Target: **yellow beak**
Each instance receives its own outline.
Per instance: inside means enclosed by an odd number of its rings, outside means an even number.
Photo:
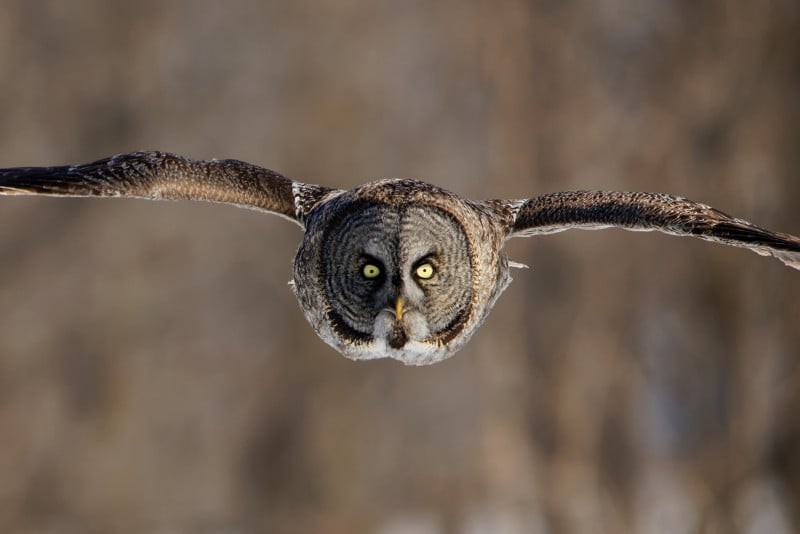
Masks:
[[[395,311],[396,317],[398,320],[402,318],[403,310],[403,306],[402,297],[398,296],[395,303]]]

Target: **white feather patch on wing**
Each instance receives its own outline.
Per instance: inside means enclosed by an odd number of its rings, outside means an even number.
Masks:
[[[800,253],[796,252],[784,251],[771,249],[766,252],[770,254],[788,266],[795,269],[800,270]],[[760,254],[762,252],[756,251]]]

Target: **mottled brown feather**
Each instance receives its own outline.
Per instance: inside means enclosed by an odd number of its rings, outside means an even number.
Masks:
[[[733,217],[709,206],[683,198],[658,193],[599,191],[573,191],[555,193],[514,201],[499,201],[512,211],[512,221],[509,227],[509,237],[526,236],[563,231],[571,228],[594,229],[613,227],[642,231],[657,231],[680,236],[690,236],[734,246],[750,249],[762,255],[774,256],[795,269],[800,269],[800,239],[792,235],[766,230],[744,220]]]
[[[44,167],[23,167],[0,169],[0,194],[31,194],[57,196],[105,196],[132,197],[159,200],[196,200],[227,203],[278,214],[299,222],[309,209],[331,189],[318,186],[309,186],[291,180],[271,170],[237,160],[222,160],[200,161],[158,151],[143,151],[118,155],[81,165]]]

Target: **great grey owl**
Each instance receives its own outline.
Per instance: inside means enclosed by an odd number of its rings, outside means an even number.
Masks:
[[[800,238],[766,230],[707,206],[683,198],[654,193],[601,191],[559,192],[526,199],[472,201],[425,182],[408,179],[384,179],[346,191],[293,181],[271,170],[236,160],[197,161],[167,153],[150,151],[123,154],[82,165],[0,169],[0,195],[105,196],[221,202],[281,215],[299,224],[306,231],[294,261],[292,286],[305,316],[319,336],[339,352],[352,359],[394,358],[408,364],[431,364],[451,356],[469,340],[510,281],[508,260],[501,250],[507,238],[563,231],[572,228],[595,229],[613,227],[691,236],[750,249],[762,255],[771,255],[800,270]]]

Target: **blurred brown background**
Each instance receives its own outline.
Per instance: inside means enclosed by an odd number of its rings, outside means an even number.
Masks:
[[[749,252],[687,239],[619,231],[570,232],[509,243],[511,259],[527,263],[479,333],[457,357],[429,368],[408,368],[391,361],[351,363],[323,344],[306,324],[286,282],[301,231],[283,219],[222,206],[134,201],[1,198],[0,217],[0,531],[30,533],[483,532],[788,533],[800,530],[800,273]],[[348,0],[279,2],[1,0],[0,10],[0,166],[71,164],[136,149],[163,149],[198,158],[240,158],[302,180],[346,188],[386,175],[423,178],[471,197],[517,197],[575,188],[650,190],[684,195],[777,230],[800,234],[800,3],[792,1],[743,2],[671,0],[360,2]]]

